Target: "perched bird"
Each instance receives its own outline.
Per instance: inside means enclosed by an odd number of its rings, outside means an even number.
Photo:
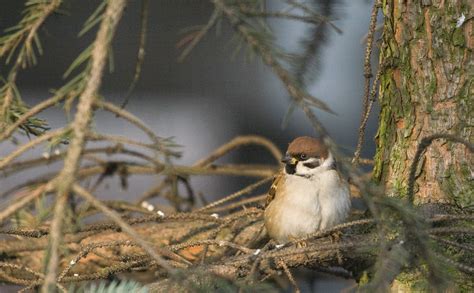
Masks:
[[[270,237],[280,243],[285,243],[305,236],[312,233],[332,227],[343,222],[346,218],[350,209],[350,193],[348,184],[336,169],[336,163],[331,153],[322,141],[311,137],[303,136],[295,139],[290,143],[286,154],[282,160],[285,165],[283,169],[274,181],[267,197],[267,202],[264,214],[265,227]]]

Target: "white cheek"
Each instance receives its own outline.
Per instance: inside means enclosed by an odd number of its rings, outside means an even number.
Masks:
[[[304,166],[302,162],[298,162],[296,166],[296,174],[301,174],[299,175],[307,174],[308,172],[308,168]]]
[[[301,175],[308,175],[312,174],[317,173],[320,168],[319,167],[313,168],[306,167],[303,162],[298,162],[296,168],[296,174]],[[307,163],[309,162],[304,162]]]
[[[309,160],[308,160],[303,163],[304,162],[298,162],[297,166],[296,167],[296,174],[294,175],[310,175],[310,176],[318,174],[323,171],[327,169],[328,165],[328,163],[332,164],[332,160],[324,160],[313,158]],[[311,168],[304,166],[304,163],[314,163],[312,162],[317,162],[319,167]]]

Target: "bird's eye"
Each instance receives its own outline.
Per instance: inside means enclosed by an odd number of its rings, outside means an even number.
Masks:
[[[305,160],[307,157],[307,155],[305,154],[301,154],[300,156],[300,160],[301,159]]]

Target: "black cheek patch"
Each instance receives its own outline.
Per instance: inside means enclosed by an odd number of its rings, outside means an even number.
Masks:
[[[295,174],[296,170],[296,165],[286,164],[285,166],[285,170],[287,174]]]
[[[320,164],[319,162],[311,162],[307,163],[304,163],[304,166],[312,169],[317,167],[321,165]]]

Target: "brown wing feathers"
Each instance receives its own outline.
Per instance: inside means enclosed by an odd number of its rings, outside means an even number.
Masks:
[[[276,193],[277,187],[279,183],[283,177],[283,175],[280,171],[280,173],[276,175],[269,190],[266,198],[265,207],[266,208],[274,198]]]

